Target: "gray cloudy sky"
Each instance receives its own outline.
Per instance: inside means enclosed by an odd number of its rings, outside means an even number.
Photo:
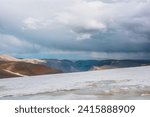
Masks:
[[[24,57],[57,58],[64,59],[62,58],[71,59],[104,59],[108,58],[123,59],[150,59],[150,0],[0,0],[0,54],[10,54],[19,57]]]

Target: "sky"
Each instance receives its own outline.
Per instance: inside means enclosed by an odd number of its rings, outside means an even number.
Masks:
[[[0,54],[8,54],[16,57],[27,58],[46,58],[69,59],[150,59],[150,0],[0,0]]]

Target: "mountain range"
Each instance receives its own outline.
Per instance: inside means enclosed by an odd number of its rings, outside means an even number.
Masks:
[[[85,71],[94,70],[101,70],[105,69],[120,68],[130,67],[145,66],[150,65],[150,60],[112,60],[114,59],[106,60],[80,60],[76,61],[66,60],[48,59],[47,59],[45,63],[42,63],[50,67],[61,70],[66,73],[71,72]]]
[[[21,59],[13,57],[6,55],[0,55],[0,78],[10,78],[14,77],[31,76],[37,75],[52,74],[61,73],[80,72],[86,71],[101,70],[108,69],[123,68],[130,67],[145,66],[150,65],[150,60],[116,60],[112,59],[108,60],[73,60],[67,60],[49,59]]]

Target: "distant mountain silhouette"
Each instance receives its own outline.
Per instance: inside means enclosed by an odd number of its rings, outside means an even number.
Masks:
[[[44,63],[44,64],[50,67],[62,70],[64,72],[70,72],[85,71],[94,70],[94,68],[97,68],[95,67],[102,69],[119,68],[132,67],[141,66],[150,65],[150,60],[112,60],[114,59],[106,60],[80,60],[76,61],[66,60],[49,59],[44,61],[46,61],[46,63]]]

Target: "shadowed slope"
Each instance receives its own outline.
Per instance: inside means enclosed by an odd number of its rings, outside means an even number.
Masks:
[[[6,77],[25,76],[23,75],[27,76],[38,75],[50,74],[61,73],[61,71],[56,69],[51,68],[44,65],[39,64],[35,64],[23,62],[12,62],[8,61],[10,62],[6,61],[8,62],[2,61],[0,61],[0,76],[1,78]]]

